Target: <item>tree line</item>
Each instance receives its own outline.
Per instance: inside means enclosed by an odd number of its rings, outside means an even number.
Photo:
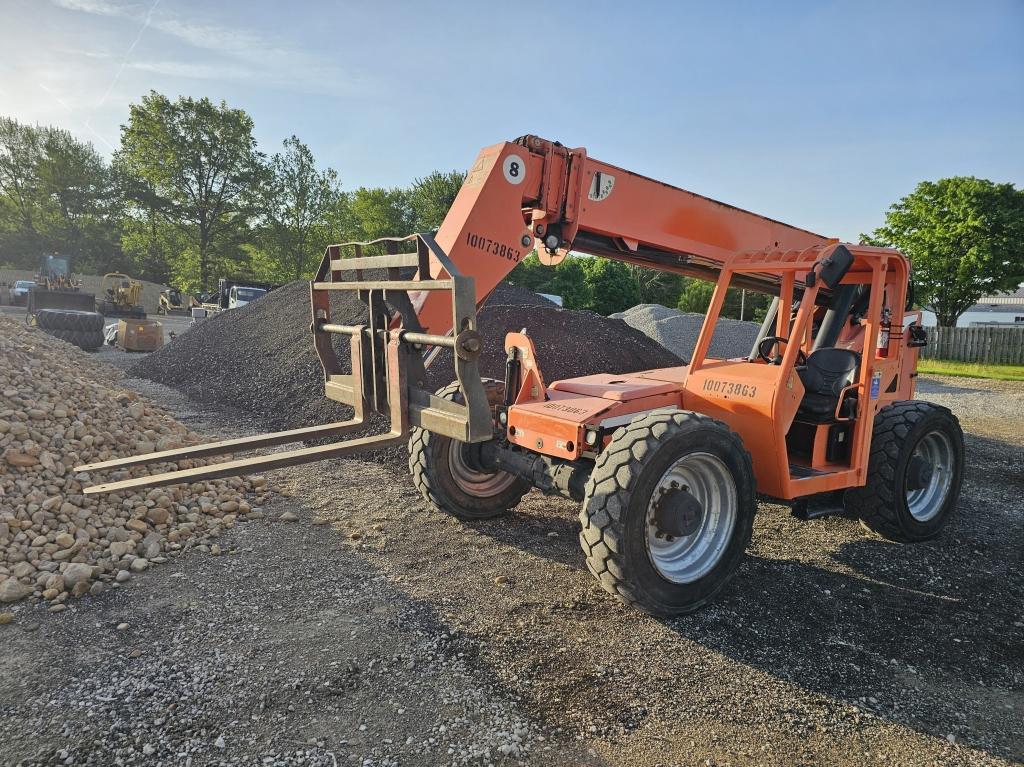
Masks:
[[[241,276],[278,283],[310,276],[326,244],[437,229],[466,176],[462,171],[435,172],[404,187],[343,190],[337,170],[319,167],[310,149],[296,135],[283,140],[280,150],[268,156],[257,149],[251,117],[243,110],[187,96],[174,101],[153,91],[131,106],[116,149],[109,162],[90,145],[60,127],[31,125],[0,116],[0,265],[33,270],[43,252],[71,254],[77,273],[120,271],[192,292],[212,288],[219,276]],[[917,303],[935,312],[940,325],[950,325],[982,296],[1013,290],[1024,281],[1024,192],[1010,184],[969,177],[956,177],[923,183],[888,209],[884,225],[861,237],[865,243],[897,247],[911,259]],[[610,314],[640,303],[659,303],[686,311],[705,312],[713,289],[712,284],[606,260],[571,255],[556,267],[545,267],[533,254],[516,267],[509,279],[532,290],[562,296],[566,307]],[[761,319],[771,299],[760,294],[730,290],[724,316]]]
[[[221,275],[242,275],[259,281],[284,282],[310,276],[326,244],[436,229],[462,184],[463,171],[434,172],[406,187],[342,190],[337,170],[319,167],[309,147],[294,135],[283,141],[280,151],[268,156],[257,149],[252,119],[245,111],[202,99],[183,97],[173,101],[153,91],[131,107],[118,148],[108,162],[94,147],[61,128],[24,124],[13,118],[0,116],[0,265],[34,270],[42,252],[70,254],[76,273],[118,271],[190,291],[210,289]]]
[[[600,258],[570,255],[554,267],[543,265],[535,254],[531,254],[514,269],[509,278],[512,283],[537,292],[560,296],[566,308],[592,311],[606,315],[622,311],[638,304],[660,304],[687,312],[704,313],[708,309],[715,283]],[[729,288],[721,315],[730,318],[761,321],[771,302],[771,297],[760,293]]]

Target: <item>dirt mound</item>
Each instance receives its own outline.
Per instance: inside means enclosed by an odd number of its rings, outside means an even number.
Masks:
[[[324,398],[320,365],[313,349],[309,328],[310,316],[308,282],[294,282],[241,309],[224,312],[196,326],[133,366],[128,374],[169,385],[195,400],[226,408],[244,408],[266,429],[287,429],[350,418],[350,408]],[[623,322],[587,312],[561,310],[542,297],[513,285],[500,285],[478,316],[485,344],[481,369],[485,376],[504,378],[504,333],[526,327],[536,341],[547,381],[597,372],[623,373],[653,367],[680,364],[675,356]],[[352,324],[364,316],[364,306],[352,292],[332,295],[332,321]],[[428,385],[435,390],[450,382],[455,375],[450,356],[440,355],[430,370]],[[339,338],[339,357],[347,373],[349,360],[346,339]]]

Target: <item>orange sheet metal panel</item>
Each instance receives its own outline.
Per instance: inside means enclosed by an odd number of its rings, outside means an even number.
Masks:
[[[543,160],[521,146],[505,142],[482,149],[436,235],[436,241],[461,274],[474,277],[477,301],[481,302],[510,271],[534,249],[534,239],[523,218],[522,207],[523,199],[536,195],[542,179]],[[423,292],[411,296],[424,332],[443,335],[451,329],[452,321],[451,295],[445,291]],[[448,276],[432,255],[431,276],[436,279]]]
[[[725,423],[741,437],[753,460],[758,491],[778,497],[786,497],[789,472],[785,436],[804,389],[792,370],[786,381],[781,381],[782,367],[745,362],[706,360],[703,367],[688,374],[683,395],[683,408],[704,413]],[[780,424],[775,414],[777,408],[790,411],[789,419]]]
[[[515,405],[508,409],[508,437],[510,442],[530,450],[557,457],[573,459],[578,457],[583,439],[583,425],[616,404],[612,401],[596,397],[576,396],[563,396],[546,401]]]
[[[509,441],[524,448],[555,457],[570,459],[578,458],[583,450],[584,426],[598,424],[604,419],[641,412],[659,407],[680,406],[680,395],[677,388],[657,395],[624,401],[585,396],[579,396],[549,388],[551,400],[512,406],[508,412]]]
[[[739,251],[769,248],[799,249],[828,243],[827,238],[604,163],[588,157],[585,164],[579,219],[579,229],[613,237],[723,261]],[[595,174],[599,174],[600,188],[595,187]]]
[[[689,373],[689,365],[667,368],[655,369],[643,371],[632,374],[636,377],[659,381],[671,382],[680,387],[684,384]]]
[[[625,401],[677,391],[678,387],[671,383],[655,381],[638,376],[628,375],[597,374],[554,382],[550,388],[554,390],[618,401]]]

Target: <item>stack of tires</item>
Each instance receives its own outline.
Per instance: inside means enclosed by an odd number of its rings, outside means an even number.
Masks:
[[[50,335],[73,344],[86,351],[94,351],[104,344],[104,318],[100,313],[76,310],[42,309],[35,314],[36,325]]]

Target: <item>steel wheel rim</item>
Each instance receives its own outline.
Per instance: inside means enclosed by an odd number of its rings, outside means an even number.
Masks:
[[[506,472],[500,471],[491,473],[478,471],[470,466],[465,459],[463,450],[465,443],[452,439],[449,445],[449,464],[453,479],[462,491],[474,497],[489,498],[505,490],[515,482],[515,476]]]
[[[737,517],[738,494],[732,473],[721,459],[711,453],[689,453],[677,460],[662,476],[655,488],[648,506],[646,518],[646,540],[648,557],[660,576],[671,582],[684,584],[696,581],[708,574],[720,561],[732,536]],[[685,487],[701,504],[703,512],[699,528],[691,534],[671,540],[659,536],[654,520],[655,507],[661,492],[673,488],[673,483],[678,487]]]
[[[954,452],[952,443],[946,435],[938,431],[934,431],[925,435],[915,447],[911,460],[916,457],[924,461],[932,468],[927,484],[920,489],[906,489],[907,477],[903,477],[907,506],[910,514],[917,522],[926,522],[934,518],[941,510],[948,496],[953,480]]]

